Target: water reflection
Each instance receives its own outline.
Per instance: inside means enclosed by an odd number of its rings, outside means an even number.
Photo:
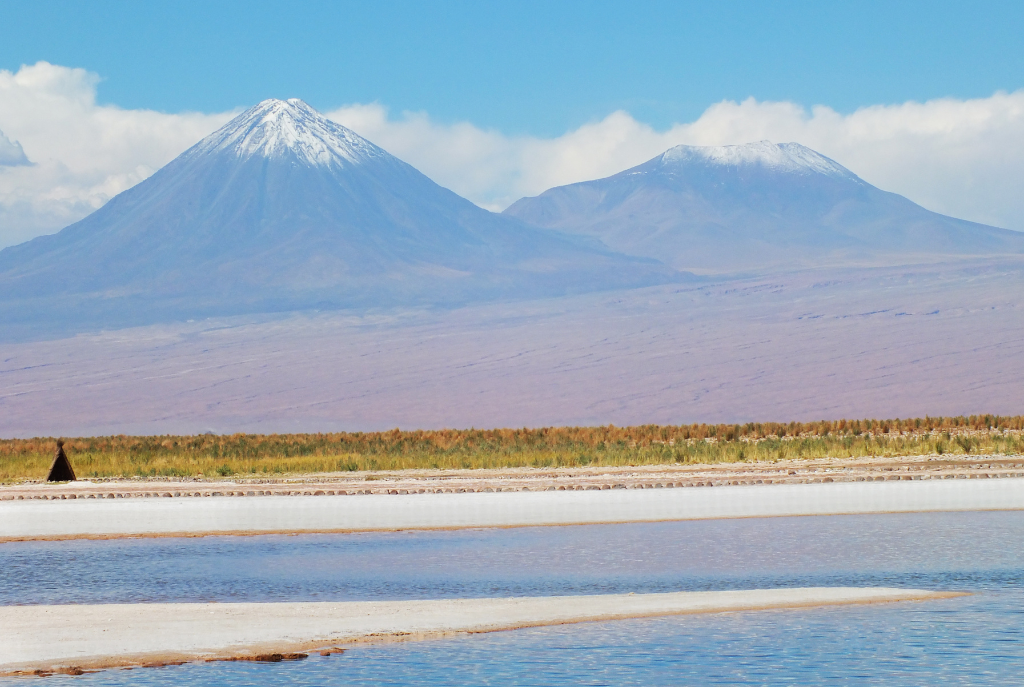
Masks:
[[[672,591],[823,584],[875,584],[984,587],[1002,585],[1024,566],[1024,512],[985,512],[810,517],[480,530],[319,535],[12,543],[0,545],[0,604],[201,601],[351,600]]]

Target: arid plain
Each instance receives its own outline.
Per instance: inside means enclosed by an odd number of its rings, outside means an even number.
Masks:
[[[335,312],[200,321],[0,345],[0,433],[7,436],[375,430],[403,428],[625,425],[650,423],[818,420],[827,417],[900,417],[1017,412],[1024,375],[1024,313],[1016,296],[1024,287],[1020,263],[1009,259],[895,268],[835,269],[507,304],[355,315]]]

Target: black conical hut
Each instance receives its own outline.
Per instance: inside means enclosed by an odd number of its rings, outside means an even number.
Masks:
[[[64,443],[63,440],[58,440],[54,459],[47,477],[47,482],[54,482],[75,481],[76,477],[74,471],[66,454],[63,448]]]

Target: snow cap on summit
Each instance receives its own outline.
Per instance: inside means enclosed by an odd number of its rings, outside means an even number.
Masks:
[[[327,167],[359,164],[369,160],[390,157],[387,153],[349,129],[329,120],[300,99],[279,100],[267,99],[239,115],[195,146],[190,153],[205,154],[227,151],[234,152],[239,158],[260,157],[275,158],[290,153],[311,166]]]
[[[775,171],[802,174],[815,173],[852,179],[858,179],[856,175],[834,161],[798,143],[775,144],[770,141],[764,140],[741,145],[713,146],[695,146],[679,145],[668,150],[661,157],[662,165],[684,163],[700,163],[734,167],[758,165]]]

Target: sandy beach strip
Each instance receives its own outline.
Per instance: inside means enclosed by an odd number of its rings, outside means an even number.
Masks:
[[[118,604],[0,607],[0,674],[11,674],[138,665],[156,665],[174,662],[265,657],[361,642],[402,641],[548,625],[657,616],[812,607],[816,606],[934,600],[962,595],[958,593],[909,589],[836,587],[646,594],[360,602]]]
[[[746,486],[685,489],[565,491],[493,493],[372,495],[337,498],[314,496],[248,498],[212,497],[198,499],[34,500],[0,502],[0,541],[141,536],[193,536],[197,535],[374,531],[615,523],[724,518],[942,511],[1024,510],[1024,478],[992,480],[942,480]]]

